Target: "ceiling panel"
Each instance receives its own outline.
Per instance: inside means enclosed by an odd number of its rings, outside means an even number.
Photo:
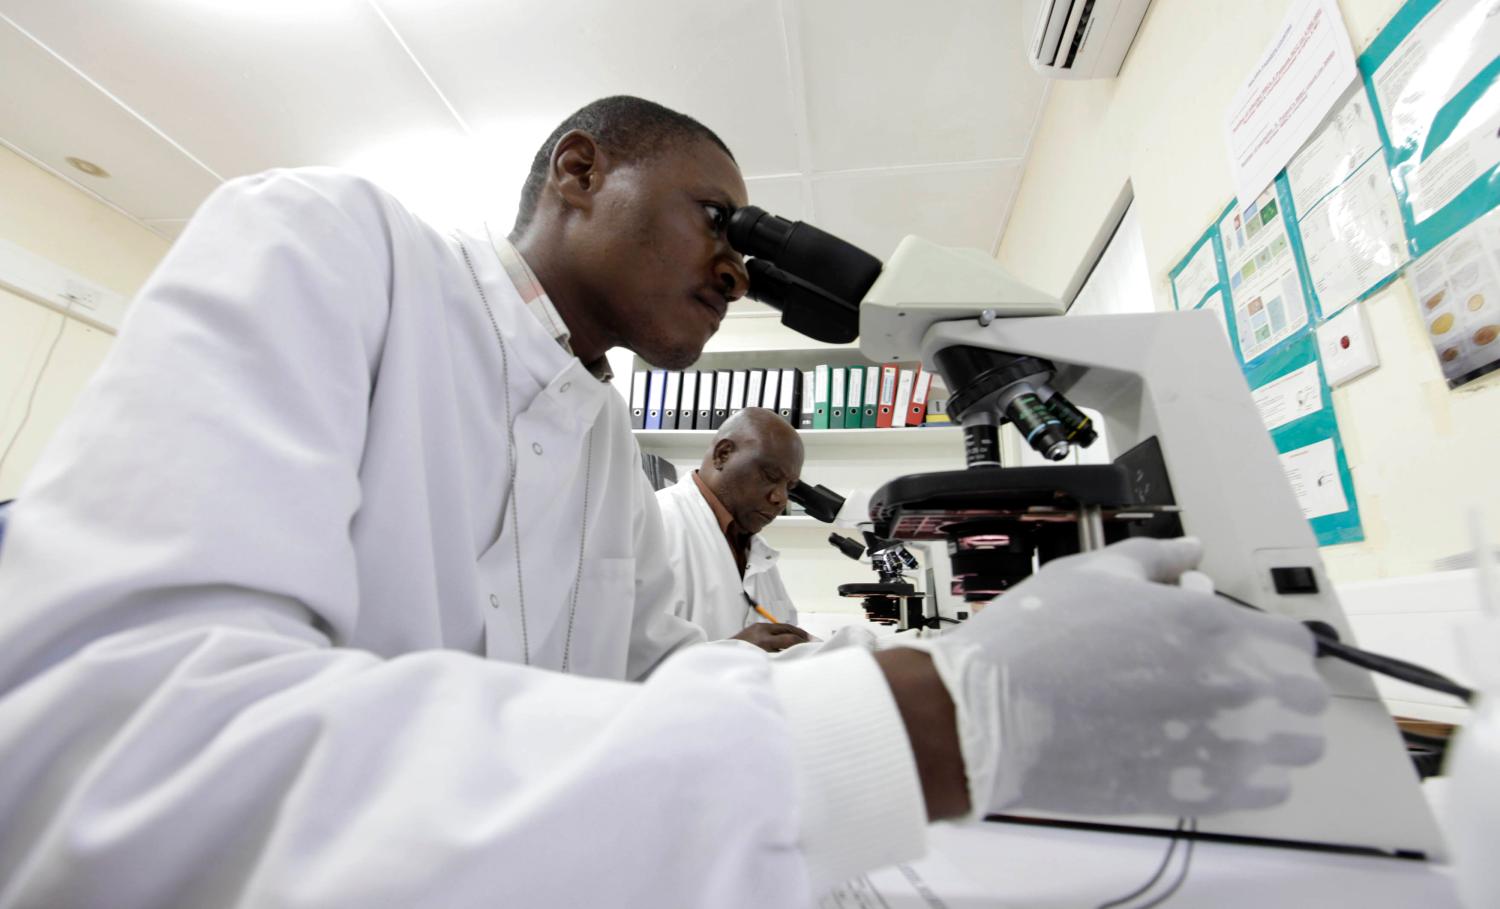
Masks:
[[[0,139],[137,218],[187,218],[219,180],[11,26],[0,21],[0,87]],[[86,176],[64,161],[71,155],[98,164],[112,175],[106,179]]]
[[[914,234],[944,245],[978,248],[992,254],[1019,182],[1020,165],[1007,164],[893,172],[875,172],[817,177],[811,182],[817,225],[885,260],[904,236]]]
[[[445,95],[474,130],[491,138],[524,134],[532,151],[565,116],[588,102],[610,94],[633,94],[654,100],[699,119],[721,136],[750,176],[795,172],[799,169],[797,124],[779,4],[759,0],[651,0],[645,3],[608,0],[538,3],[497,2],[488,0],[378,0],[381,7]]]
[[[813,171],[822,172],[877,167],[1024,157],[1046,82],[1031,69],[1022,50],[1020,0],[799,0],[798,11]]]
[[[395,138],[453,128],[454,120],[375,12],[361,0],[0,0],[1,11],[225,178],[277,166],[337,164]]]
[[[509,223],[532,153],[563,116],[595,97],[622,92],[647,96],[700,118],[736,151],[755,204],[786,217],[810,221],[887,256],[901,235],[915,231],[939,241],[991,249],[1009,205],[1044,89],[1020,52],[1018,0],[714,0],[573,0],[0,0],[0,11],[84,75],[80,75],[13,31],[0,46],[0,137],[171,238],[220,175],[225,178],[274,166],[329,163],[369,175],[436,224]],[[101,182],[66,168],[65,154],[94,159],[116,175]]]

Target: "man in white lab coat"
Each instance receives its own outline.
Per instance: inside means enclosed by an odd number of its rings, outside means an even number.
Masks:
[[[925,805],[901,718],[874,659],[856,652],[796,665],[774,668],[752,648],[691,648],[704,634],[666,609],[672,583],[658,508],[641,469],[624,402],[606,381],[605,350],[622,344],[664,369],[690,365],[748,279],[724,232],[729,213],[748,201],[738,166],[719,140],[697,122],[637,99],[606,99],[571,116],[538,152],[514,233],[438,234],[366,180],[323,169],[277,171],[230,182],[211,195],[135,300],[113,350],[17,496],[0,562],[0,905],[798,905],[818,884],[919,851]],[[850,711],[867,721],[841,747],[873,756],[861,768],[883,793],[824,811],[789,793],[842,773],[822,727]],[[778,691],[826,691],[788,714]],[[964,796],[961,770],[948,795]]]
[[[1147,763],[1112,746],[1140,736],[1089,726],[1098,743],[1082,748],[1066,722],[1009,726],[1002,760],[993,668],[1014,636],[990,629],[1010,613],[991,609],[944,650],[845,651],[776,665],[752,648],[692,647],[704,634],[665,608],[671,581],[659,511],[641,469],[624,402],[603,382],[605,350],[621,344],[663,369],[690,365],[748,279],[724,226],[747,192],[732,155],[702,124],[639,99],[610,98],[576,112],[539,149],[513,234],[438,234],[369,182],[325,169],[280,171],[232,181],[211,195],[135,300],[112,352],[20,490],[0,558],[0,906],[797,906],[850,873],[919,855],[926,821],[986,808],[1002,790],[1044,807],[1051,791],[1093,808],[1117,807],[1096,768],[1129,775],[1130,810],[1188,814],[1150,795],[1161,749]],[[1183,608],[1218,617],[1214,600],[1163,586],[1197,558],[1180,547],[1149,549],[1093,564],[1150,576],[1099,615],[1087,572],[1059,570],[1036,596],[1081,622],[1066,655],[1103,664],[1125,649],[1175,678],[1194,678],[1193,651],[1151,651]],[[1137,719],[1129,704],[1214,706],[1206,686],[1143,688],[1155,673],[1101,690],[1099,723]],[[1068,660],[1044,641],[1027,646],[1036,669],[1007,677],[1034,719],[1060,686],[1046,674]],[[1258,768],[1258,752],[1209,778],[1213,796]],[[1060,777],[1072,754],[1089,758],[1089,772]]]
[[[798,617],[775,564],[779,554],[759,535],[786,507],[790,487],[799,479],[805,453],[796,430],[774,412],[758,407],[738,411],[723,424],[698,468],[672,486],[656,493],[666,531],[667,554],[680,587],[672,602],[672,611],[703,629],[710,641],[738,636],[775,652],[808,639],[795,625]]]

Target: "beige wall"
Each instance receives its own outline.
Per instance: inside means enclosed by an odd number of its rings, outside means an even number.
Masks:
[[[133,295],[168,248],[169,242],[8,150],[0,147],[0,238],[33,252],[89,280],[127,296]],[[113,336],[0,289],[0,452],[15,436],[33,388],[37,389],[30,417],[0,471],[0,499],[12,497],[46,442],[108,350]],[[40,369],[55,338],[57,345],[44,372]]]
[[[1054,294],[1063,291],[1126,184],[1131,184],[1158,308],[1171,309],[1168,274],[1234,196],[1222,133],[1222,116],[1239,84],[1275,33],[1291,0],[1154,0],[1120,76],[1114,80],[1053,84],[998,258],[1017,276]],[[1334,405],[1350,461],[1367,541],[1323,549],[1331,576],[1340,582],[1425,572],[1436,559],[1468,549],[1464,511],[1474,503],[1486,508],[1493,537],[1500,531],[1500,375],[1450,393],[1442,379],[1406,282],[1400,279],[1367,304],[1381,360],[1380,369],[1334,391]],[[1355,52],[1362,50],[1401,4],[1401,0],[1340,0]]]

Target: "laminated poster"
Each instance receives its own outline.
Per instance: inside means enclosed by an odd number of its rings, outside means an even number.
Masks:
[[[1208,231],[1197,243],[1187,257],[1170,274],[1175,306],[1178,310],[1190,310],[1198,307],[1211,291],[1219,289],[1221,282],[1221,271],[1222,253],[1219,249],[1215,231]]]
[[[1255,403],[1275,447],[1292,490],[1320,545],[1354,542],[1364,539],[1357,498],[1326,380],[1317,351],[1316,337],[1311,332],[1283,331],[1285,343],[1277,344],[1269,334],[1258,339],[1263,349],[1252,364],[1242,355],[1242,367]],[[1233,351],[1242,325],[1254,325],[1233,310],[1244,305],[1243,300],[1231,304],[1230,277],[1222,268],[1228,257],[1219,262],[1219,278],[1195,307],[1183,304],[1183,288],[1198,288],[1205,280],[1181,277],[1192,273],[1194,261],[1204,261],[1202,249],[1213,247],[1226,226],[1243,231],[1249,219],[1233,204],[1170,274],[1180,309],[1193,308],[1212,312],[1223,326]],[[1242,242],[1238,233],[1233,241],[1247,250],[1259,250],[1263,232],[1275,217],[1260,223]],[[1235,257],[1242,270],[1255,257],[1245,252]],[[1264,212],[1270,200],[1264,198],[1255,210]],[[1239,280],[1243,289],[1256,275]]]
[[[1426,254],[1500,203],[1500,0],[1408,0],[1358,59],[1362,77],[1376,103],[1377,121],[1413,257]]]
[[[1385,163],[1370,101],[1362,83],[1356,83],[1288,166],[1286,175],[1303,253],[1318,312],[1325,319],[1388,283],[1409,258],[1401,214]]]
[[[1443,373],[1450,387],[1458,387],[1500,367],[1500,211],[1496,209],[1453,236],[1408,268],[1406,273]]]
[[[1320,546],[1364,540],[1357,498],[1325,377],[1318,356],[1315,336],[1306,333],[1245,369],[1253,398],[1268,429],[1293,493]]]
[[[1307,328],[1309,321],[1308,306],[1286,219],[1285,180],[1280,178],[1249,205],[1237,204],[1219,222],[1218,229],[1229,284],[1234,332],[1242,361],[1248,364]]]

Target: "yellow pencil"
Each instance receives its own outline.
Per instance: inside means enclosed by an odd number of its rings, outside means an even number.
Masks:
[[[749,594],[745,592],[744,596],[747,602],[757,613],[769,622],[777,624],[781,624],[779,620],[767,610],[750,598]]]

